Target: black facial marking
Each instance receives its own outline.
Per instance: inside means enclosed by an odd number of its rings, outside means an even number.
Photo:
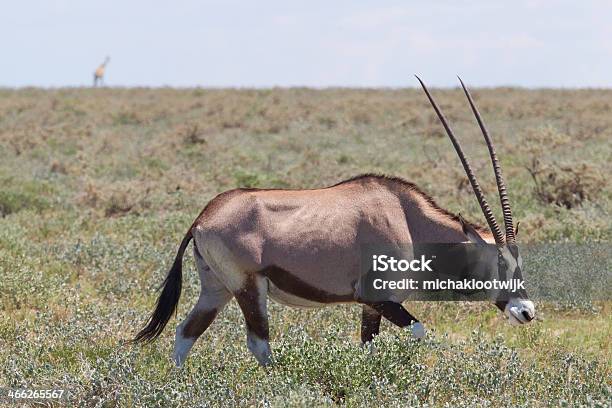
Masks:
[[[498,270],[499,280],[504,281],[508,278],[506,273],[508,266],[505,260],[500,250],[500,252],[498,252]]]

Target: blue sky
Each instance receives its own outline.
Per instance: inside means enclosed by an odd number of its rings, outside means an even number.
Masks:
[[[107,54],[112,58],[107,71],[107,85],[114,86],[210,86],[216,87],[333,86],[401,87],[418,85],[412,74],[419,73],[431,86],[457,86],[455,74],[460,74],[472,86],[516,85],[530,87],[612,87],[612,2],[600,1],[418,1],[301,1],[150,1],[20,0],[3,3],[0,30],[0,86],[77,86],[90,85],[93,71]]]

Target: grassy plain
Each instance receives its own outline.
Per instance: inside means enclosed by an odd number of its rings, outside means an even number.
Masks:
[[[0,90],[0,386],[18,387],[49,386],[72,389],[71,406],[412,406],[524,406],[570,405],[609,406],[612,402],[611,303],[539,304],[539,320],[530,326],[511,328],[491,305],[418,302],[407,307],[431,329],[427,341],[413,342],[407,334],[385,323],[374,354],[358,345],[358,306],[336,306],[314,311],[296,310],[271,303],[272,346],[277,363],[269,369],[259,368],[245,347],[243,321],[234,300],[198,342],[184,370],[175,370],[170,360],[175,326],[191,308],[200,289],[191,256],[186,257],[184,289],[177,320],[172,320],[159,342],[140,348],[125,344],[146,319],[156,299],[156,290],[172,260],[183,233],[208,200],[221,191],[240,186],[303,188],[326,186],[363,172],[376,172],[405,177],[432,195],[439,204],[476,222],[483,219],[455,154],[422,93],[416,90],[286,89],[261,90],[149,89]],[[490,89],[473,91],[500,153],[517,221],[521,221],[520,242],[609,242],[612,195],[609,179],[612,169],[612,92],[599,90],[544,90]],[[495,205],[494,180],[484,145],[463,96],[458,90],[433,91],[468,152],[483,185]]]

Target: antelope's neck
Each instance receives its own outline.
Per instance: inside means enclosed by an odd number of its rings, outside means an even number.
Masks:
[[[461,224],[455,215],[441,208],[430,198],[418,192],[412,191],[407,191],[400,197],[413,243],[459,243],[466,242],[467,238],[463,232]],[[486,230],[479,227],[479,232],[482,238],[491,243],[495,242],[491,233]]]

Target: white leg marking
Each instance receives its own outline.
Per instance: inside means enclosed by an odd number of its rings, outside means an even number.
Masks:
[[[195,338],[187,338],[182,335],[182,329],[187,319],[177,327],[175,337],[175,346],[173,358],[177,367],[181,367],[185,361],[189,352],[194,344],[196,340]]]
[[[260,365],[265,366],[271,364],[271,349],[268,340],[261,339],[256,335],[250,332],[247,335],[247,344],[248,348],[258,361]]]
[[[412,330],[413,337],[419,339],[424,337],[425,335],[425,329],[422,323],[418,322],[416,322],[411,326]]]
[[[375,355],[377,353],[377,349],[374,343],[374,341],[371,341],[365,344],[366,347],[368,347],[368,350],[371,355]]]

